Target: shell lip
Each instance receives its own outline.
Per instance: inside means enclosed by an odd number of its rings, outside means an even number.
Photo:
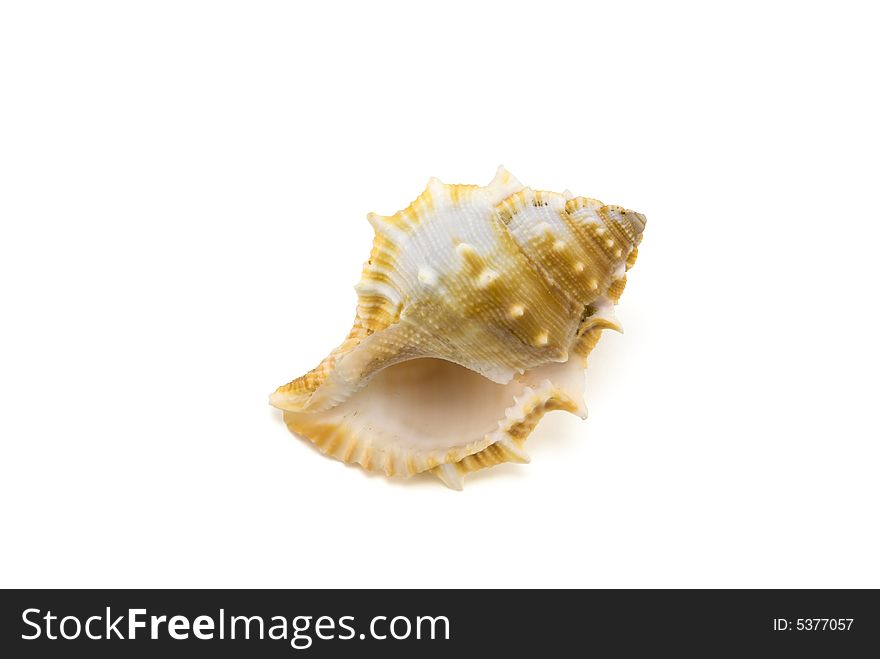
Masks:
[[[296,397],[291,396],[281,391],[281,386],[280,388],[268,396],[268,403],[279,410],[296,412],[302,410],[305,405],[299,405],[295,403]]]

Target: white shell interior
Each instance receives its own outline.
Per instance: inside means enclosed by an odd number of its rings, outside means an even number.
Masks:
[[[422,471],[432,466],[429,460],[441,458],[451,450],[459,451],[463,458],[499,441],[504,442],[526,462],[528,458],[518,446],[512,445],[506,431],[522,420],[535,405],[542,405],[550,398],[561,398],[576,407],[576,413],[585,418],[583,395],[585,374],[582,365],[575,360],[563,363],[551,363],[516,376],[505,384],[499,384],[461,366],[443,360],[424,358],[402,362],[385,369],[341,404],[323,411],[307,413],[285,412],[285,420],[294,430],[315,432],[315,428],[326,428],[331,435],[318,445],[323,451],[363,464],[368,461],[390,473]]]

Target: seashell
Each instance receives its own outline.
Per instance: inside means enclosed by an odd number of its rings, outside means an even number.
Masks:
[[[447,185],[432,177],[424,192],[405,209],[391,216],[367,215],[376,232],[371,253],[359,283],[356,319],[345,341],[311,371],[274,391],[269,402],[283,411],[287,426],[333,457],[391,476],[433,471],[448,486],[460,490],[466,473],[505,462],[529,462],[523,444],[546,411],[564,410],[586,418],[583,396],[586,359],[604,329],[620,330],[613,311],[626,283],[626,271],[634,264],[645,223],[644,215],[587,198],[526,188],[501,166],[488,186]]]

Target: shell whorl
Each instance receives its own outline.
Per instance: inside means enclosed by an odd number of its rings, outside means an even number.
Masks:
[[[271,402],[284,409],[323,409],[344,400],[345,391],[328,391],[328,397],[313,396],[322,386],[333,385],[335,375],[342,390],[349,382],[361,387],[379,369],[407,359],[430,356],[458,363],[502,384],[515,374],[549,361],[566,361],[571,350],[586,357],[582,337],[594,328],[619,328],[613,316],[613,305],[625,284],[625,270],[634,257],[646,221],[643,215],[583,197],[573,197],[525,188],[502,166],[489,186],[449,185],[432,178],[424,191],[406,208],[390,216],[367,215],[375,231],[372,250],[357,287],[358,307],[353,327],[345,341],[315,369],[278,389]],[[368,343],[370,359],[352,359]],[[437,217],[458,218],[439,225]],[[610,295],[611,303],[601,304]]]

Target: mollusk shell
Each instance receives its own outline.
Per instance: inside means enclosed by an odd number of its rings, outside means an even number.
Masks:
[[[405,209],[391,216],[368,215],[376,235],[358,287],[358,306],[354,324],[346,340],[311,371],[274,391],[269,403],[283,410],[287,427],[315,443],[324,453],[388,475],[410,475],[430,470],[451,487],[461,489],[464,474],[506,461],[527,462],[523,442],[545,412],[559,408],[586,417],[583,399],[585,360],[604,329],[621,330],[612,312],[626,284],[626,271],[634,264],[645,223],[644,215],[582,197],[525,188],[502,166],[488,186],[448,185],[432,178],[424,192]]]

